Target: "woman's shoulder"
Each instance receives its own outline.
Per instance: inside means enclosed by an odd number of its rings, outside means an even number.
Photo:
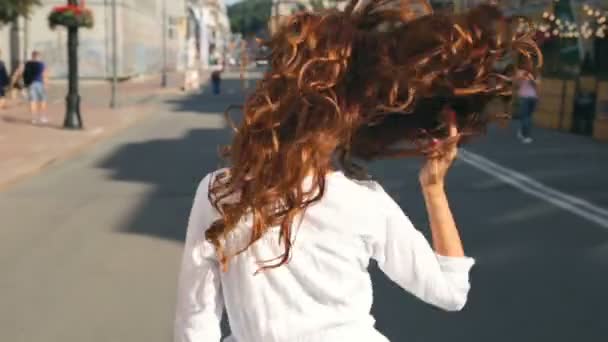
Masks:
[[[207,228],[210,222],[219,217],[219,214],[212,204],[210,200],[209,194],[215,180],[227,171],[226,169],[218,169],[218,170],[205,174],[198,184],[194,197],[194,201],[192,209],[192,216],[202,216],[207,221],[205,225]]]
[[[214,171],[206,173],[203,177],[199,182],[197,188],[197,195],[203,194],[207,194],[211,186],[213,186],[214,182],[219,179],[222,179],[228,175],[229,169],[227,168],[221,168]]]
[[[343,184],[337,190],[334,186],[332,194],[332,204],[338,201],[349,218],[348,221],[354,223],[346,228],[350,231],[354,231],[365,239],[373,239],[383,235],[388,224],[396,218],[402,218],[405,214],[401,207],[385,189],[381,183],[375,180],[360,180],[344,177]]]
[[[378,181],[371,179],[361,180],[353,178],[345,177],[346,178],[347,178],[349,182],[351,182],[354,186],[362,191],[374,194],[381,194],[385,193],[385,192],[382,186]]]
[[[399,207],[394,200],[377,180],[372,179],[364,180],[360,180],[348,177],[344,175],[343,177],[349,185],[350,191],[347,191],[349,197],[351,196],[355,197],[355,193],[359,194],[358,198],[364,198],[367,205],[377,207],[379,208],[381,212],[384,212],[388,209],[394,209],[395,207]]]

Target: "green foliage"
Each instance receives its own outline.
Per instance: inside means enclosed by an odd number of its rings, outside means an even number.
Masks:
[[[234,4],[228,7],[228,14],[232,31],[233,32],[239,32],[246,36],[255,35],[264,30],[268,27],[268,23],[271,15],[271,11],[273,4],[272,0],[246,0]]]
[[[5,23],[9,23],[13,21],[20,16],[28,17],[32,10],[34,6],[40,5],[40,0],[0,0],[0,24]]]
[[[88,9],[75,6],[57,6],[51,12],[48,18],[50,27],[53,29],[57,26],[72,27],[78,27],[93,28],[94,22],[93,13]]]
[[[271,18],[272,8],[274,5],[272,0],[243,0],[228,7],[228,14],[230,21],[232,32],[239,32],[246,36],[256,35],[267,28]],[[345,0],[310,0],[309,4],[314,11],[321,10],[334,7]],[[307,9],[303,2],[298,6],[294,6],[294,11]],[[292,4],[301,2],[297,0],[281,0],[286,4]]]
[[[310,4],[313,10],[316,11],[322,10],[326,8],[325,7],[324,0],[310,0]]]
[[[580,59],[579,48],[577,39],[559,39],[560,47],[559,53],[561,62],[567,65],[574,65],[580,63]],[[554,12],[555,16],[563,21],[575,22],[574,15],[571,6],[570,1],[560,0],[554,3]]]

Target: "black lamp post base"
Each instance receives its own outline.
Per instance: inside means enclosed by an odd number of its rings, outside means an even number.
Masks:
[[[66,113],[64,123],[64,128],[69,129],[82,129],[83,127],[80,110],[80,95],[75,95],[69,94],[66,98]]]
[[[64,128],[69,129],[82,129],[83,125],[81,117],[80,106],[80,98],[78,88],[78,26],[70,26],[68,29],[68,82],[68,93],[66,97],[66,112],[64,122]],[[75,6],[78,4],[78,0],[68,0],[68,4]]]

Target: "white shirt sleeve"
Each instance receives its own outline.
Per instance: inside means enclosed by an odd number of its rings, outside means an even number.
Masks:
[[[189,220],[179,279],[176,314],[174,329],[174,342],[219,342],[221,338],[220,320],[224,309],[224,304],[221,289],[219,265],[215,254],[215,250],[212,244],[205,240],[204,232],[218,216],[216,211],[209,202],[207,195],[211,176],[207,175],[201,182],[197,190]]]
[[[448,311],[460,311],[466,303],[470,287],[469,278],[469,272],[474,263],[474,259],[467,257],[447,257],[436,254],[432,249],[429,243],[420,231],[416,230],[411,222],[398,205],[389,196],[385,194],[388,199],[386,210],[386,224],[377,236],[373,251],[373,258],[377,261],[380,268],[388,277],[409,292],[426,302]]]

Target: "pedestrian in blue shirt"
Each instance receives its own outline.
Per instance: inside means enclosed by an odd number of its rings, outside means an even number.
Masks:
[[[47,93],[46,89],[47,79],[47,70],[45,65],[41,58],[41,54],[37,51],[33,51],[30,60],[23,65],[18,72],[18,77],[23,77],[23,81],[28,90],[28,94],[30,106],[30,110],[32,117],[32,123],[35,124],[41,123],[43,124],[48,123],[48,118],[46,113],[47,109]]]
[[[213,93],[218,96],[221,92],[221,70],[215,70],[214,72],[213,70],[211,77]]]

